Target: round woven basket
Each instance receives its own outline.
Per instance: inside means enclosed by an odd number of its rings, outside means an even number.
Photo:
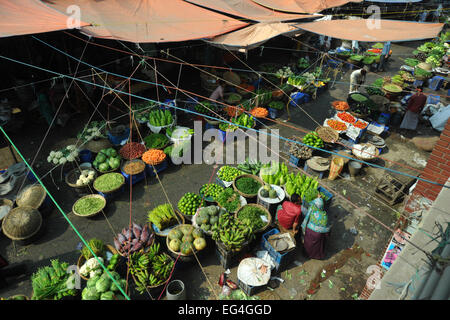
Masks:
[[[83,197],[82,197],[75,202],[72,208],[72,212],[76,215],[82,217],[92,217],[98,214],[105,208],[106,204],[106,199],[102,196],[98,194],[90,194],[92,195],[87,195]],[[97,211],[87,215],[84,215],[80,214],[75,211],[75,206],[77,202],[83,199],[87,199],[85,198],[97,198],[102,200],[103,202],[102,208],[98,210]]]
[[[86,277],[82,275],[81,276],[80,270],[83,265],[86,261],[85,257],[82,255],[79,256],[77,263],[77,272],[83,280],[88,280],[90,279]],[[111,252],[113,255],[118,254],[118,251],[112,246],[108,244],[105,245],[107,251]],[[106,259],[103,260],[106,261]],[[104,258],[103,256],[102,258]]]
[[[371,161],[375,159],[379,156],[380,152],[377,147],[376,149],[375,147],[375,155],[372,157],[357,156],[354,152],[354,150],[352,147],[352,152],[355,157],[361,160],[366,161]],[[362,145],[371,145],[367,143],[365,144],[359,144]]]
[[[44,201],[46,197],[46,191],[41,185],[37,184],[33,184],[26,187],[20,193],[16,198],[16,202],[17,206],[22,207],[31,207],[37,210],[41,206]]]
[[[11,211],[12,207],[13,209],[14,202],[8,199],[3,199],[5,198],[1,199],[0,200],[0,206],[9,206]],[[7,213],[2,216],[0,216],[0,225],[1,223],[6,215],[7,215]],[[1,232],[1,227],[0,230]]]
[[[76,185],[76,181],[77,181],[81,173],[81,172],[78,168],[74,168],[66,175],[65,180],[66,184],[71,187],[77,189],[88,188],[86,187],[92,186],[93,182],[96,178],[97,177],[97,173],[96,170],[92,170],[94,171],[94,180],[92,180],[89,184],[80,186]]]
[[[118,173],[110,173],[108,174],[120,175],[122,181],[120,185],[114,189],[109,191],[103,191],[96,188],[95,183],[96,180],[103,176],[103,175],[100,176],[95,179],[94,182],[93,186],[96,191],[99,192],[106,194],[112,193],[120,189],[125,183],[125,178],[122,174]]]
[[[329,127],[325,127],[321,126],[322,127],[317,127],[315,130],[320,138],[325,142],[328,143],[335,143],[339,138],[339,133],[335,130],[334,129]]]
[[[245,177],[254,179],[255,180],[261,184],[261,186],[264,186],[264,182],[259,176],[248,174],[244,174],[237,177],[233,180],[233,184],[232,184],[234,191],[245,198],[253,198],[257,196],[258,192],[258,190],[256,193],[252,194],[246,194],[240,191],[236,186],[236,181],[240,179],[241,178],[245,178]]]
[[[3,220],[2,225],[2,230],[5,235],[12,240],[25,240],[30,238],[34,236],[40,229],[42,225],[42,217],[39,211],[34,208],[27,206],[21,206],[13,209],[7,214]]]
[[[129,160],[122,163],[121,167],[121,171],[130,176],[132,175],[134,176],[140,174],[145,171],[146,166],[145,162],[144,162],[140,159],[132,159],[134,160]],[[139,162],[143,164],[143,169],[140,171],[136,173],[131,174],[126,172],[124,169],[129,163],[133,163],[134,162]]]
[[[163,282],[157,285],[153,286],[147,286],[147,290],[154,290],[160,288],[164,286],[168,283],[171,278],[169,274],[169,277]],[[134,275],[132,273],[131,275],[136,285],[136,279]],[[173,261],[171,262],[175,262],[173,258],[170,255],[166,255]],[[159,291],[158,294],[160,293]]]
[[[257,208],[265,212],[267,220],[268,220],[265,226],[264,226],[259,229],[253,231],[253,233],[260,233],[264,231],[268,228],[272,221],[271,215],[269,211],[263,206],[258,204],[248,204],[242,207],[236,212],[235,217],[238,219],[239,212],[244,208],[248,206],[256,207]]]
[[[93,167],[95,170],[96,171],[101,174],[103,174],[115,172],[119,171],[119,169],[120,169],[123,162],[122,158],[121,160],[121,162],[119,166],[120,167],[115,168],[117,169],[113,169],[106,171],[101,171],[97,168],[94,165]]]
[[[171,249],[169,245],[170,242],[169,237],[166,237],[166,245],[170,254],[173,255],[177,256],[179,255],[182,257],[190,257],[194,255],[194,253],[197,254],[200,252],[193,247],[193,252],[190,254],[184,254],[180,252],[176,252]],[[181,224],[177,226],[173,229],[178,229],[184,226],[193,226],[189,224]],[[200,229],[199,227],[198,229]],[[202,231],[203,233],[203,230]]]
[[[112,147],[112,145],[108,139],[100,139],[96,140],[91,140],[85,144],[85,149],[87,149],[94,153],[99,153],[102,149],[106,149]]]

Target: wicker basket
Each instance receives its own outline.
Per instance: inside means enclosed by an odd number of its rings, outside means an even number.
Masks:
[[[354,153],[354,149],[352,147],[352,152],[355,157],[361,160],[366,161],[371,161],[377,159],[380,153],[379,149],[375,147],[375,156],[371,157],[368,157],[358,156]],[[371,145],[369,144],[359,144],[362,145]]]
[[[80,270],[83,265],[86,261],[85,257],[82,255],[79,256],[77,263],[77,272],[83,280],[88,280],[90,279],[86,277],[82,275],[81,276]],[[114,255],[119,253],[113,246],[106,244],[105,247],[106,247],[106,251],[108,251],[110,252]]]
[[[184,257],[191,257],[195,254],[197,254],[201,251],[196,250],[193,246],[193,252],[190,254],[184,254],[180,252],[176,252],[171,249],[169,245],[170,242],[169,237],[166,237],[166,243],[169,253],[172,255]],[[180,228],[184,226],[193,226],[189,224],[181,224],[174,228],[175,229]],[[198,229],[200,229],[199,227]],[[203,230],[202,231],[203,233]]]
[[[236,181],[241,178],[245,178],[245,177],[254,179],[255,180],[261,184],[261,186],[264,186],[264,181],[258,176],[249,174],[245,174],[237,177],[233,180],[233,184],[232,184],[234,191],[245,198],[253,198],[257,196],[258,192],[257,192],[254,194],[246,194],[240,191],[236,186]]]
[[[44,188],[39,184],[35,184],[25,187],[20,194],[17,196],[16,203],[18,207],[31,207],[37,210],[41,206],[45,199],[47,194]]]
[[[87,195],[83,197],[82,197],[75,202],[72,208],[72,211],[76,216],[88,218],[88,217],[92,217],[98,214],[105,208],[106,204],[106,199],[102,196],[98,194],[90,194],[92,195]],[[77,202],[83,199],[87,199],[85,198],[97,198],[102,200],[103,201],[103,205],[102,208],[95,212],[87,215],[83,215],[76,212],[75,210],[75,206]]]
[[[236,212],[235,217],[238,219],[239,212],[245,207],[248,206],[256,207],[265,212],[268,221],[266,224],[266,225],[259,229],[255,230],[254,229],[254,233],[260,233],[264,231],[269,227],[272,222],[271,214],[270,213],[264,206],[257,204],[248,204],[242,207]]]
[[[118,173],[113,173],[121,176],[122,182],[119,186],[114,189],[109,191],[105,191],[99,190],[95,187],[95,181],[102,176],[102,175],[96,178],[96,180],[94,180],[94,184],[93,185],[94,189],[98,192],[100,192],[104,194],[109,194],[114,192],[120,189],[125,183],[125,178],[122,174]]]
[[[321,126],[322,127],[317,127],[315,130],[320,138],[325,142],[328,143],[335,143],[339,138],[339,133],[335,130],[334,129],[329,127],[325,127]]]
[[[27,206],[17,207],[11,210],[5,217],[2,222],[2,230],[5,235],[12,240],[16,241],[29,239],[38,233],[41,228],[42,224],[42,217],[38,210],[34,208]]]
[[[169,274],[169,277],[163,282],[157,285],[153,286],[147,286],[147,290],[149,291],[154,290],[160,288],[164,286],[171,280],[171,276]],[[136,279],[134,275],[130,273],[135,283],[136,285]],[[173,261],[171,262],[175,262],[173,258],[169,255],[166,255]]]
[[[80,169],[76,168],[74,168],[66,175],[65,180],[66,183],[69,187],[77,189],[86,189],[90,187],[92,187],[93,182],[96,178],[97,177],[97,173],[96,170],[92,170],[94,171],[94,178],[89,184],[80,186],[76,185],[76,181],[80,175],[81,173]]]

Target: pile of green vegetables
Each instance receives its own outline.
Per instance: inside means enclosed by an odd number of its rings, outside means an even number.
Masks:
[[[383,84],[383,80],[382,78],[378,78],[368,87],[366,87],[366,92],[370,95],[379,95],[384,96],[384,92],[381,89],[381,88]]]
[[[256,195],[258,191],[261,187],[262,186],[260,182],[259,182],[253,178],[249,177],[240,177],[242,178],[238,178],[235,182],[236,188],[241,192],[248,195]]]
[[[432,75],[432,73],[416,66],[414,70],[414,76],[417,77],[430,78]]]
[[[158,109],[160,110],[154,110],[150,112],[149,117],[149,124],[155,127],[160,127],[172,125],[174,121],[173,116],[169,110],[167,109],[163,111],[164,110]]]
[[[149,211],[148,216],[148,220],[149,222],[154,224],[159,230],[163,230],[173,225],[177,222],[176,216],[173,208],[171,204],[162,204],[153,209],[154,210]]]
[[[169,140],[166,135],[158,133],[154,133],[147,136],[143,139],[145,143],[146,148],[151,149],[161,149],[165,147],[169,142]]]
[[[110,271],[111,276],[114,278],[115,282],[111,278],[106,272],[96,275],[88,280],[86,286],[82,292],[82,300],[125,300],[125,297],[120,293],[120,289],[115,283],[116,281],[121,289],[125,290],[127,284],[125,279],[122,279],[118,273],[114,271]]]
[[[276,110],[283,110],[285,108],[285,104],[281,101],[271,101],[268,105],[268,107]]]
[[[256,94],[257,95],[252,98],[256,100],[258,100],[258,105],[261,106],[265,105],[271,101],[272,97],[272,92],[271,90],[259,89],[255,92]]]
[[[75,202],[74,206],[74,210],[77,214],[82,215],[88,215],[96,213],[100,211],[104,207],[105,203],[105,201],[98,197],[83,197]]]
[[[351,94],[351,98],[357,102],[365,102],[369,99],[367,97],[363,95],[358,93],[353,93],[355,94]]]
[[[104,192],[109,192],[117,189],[124,184],[125,180],[124,176],[122,174],[118,173],[108,173],[106,174],[100,175],[94,182],[94,187],[97,191]]]
[[[241,101],[241,97],[240,95],[231,93],[228,97],[227,99],[227,103],[232,105],[237,103]]]
[[[298,172],[295,176],[293,173],[288,176],[288,181],[285,186],[286,193],[290,196],[296,194],[306,201],[309,202],[315,199],[319,193],[318,188],[318,182],[316,179],[312,178]],[[325,194],[321,193],[322,196],[325,201],[327,200]]]
[[[349,59],[350,60],[357,62],[361,62],[364,58],[364,55],[351,55]]]
[[[215,224],[214,224],[211,230],[212,232],[212,239],[218,242],[223,244],[228,251],[238,251],[242,248],[244,244],[249,242],[254,238],[253,229],[251,223],[247,218],[243,221],[239,220],[233,215],[229,213],[225,213],[219,216],[219,221]]]
[[[382,43],[377,43],[373,45],[372,48],[377,49],[382,49],[384,48],[384,44]]]
[[[241,208],[237,214],[238,219],[242,221],[248,220],[253,229],[254,230],[258,230],[262,228],[267,224],[268,220],[267,213],[259,207],[250,205],[246,205]],[[262,216],[266,218],[263,220]]]
[[[238,176],[244,173],[238,169],[237,168],[225,165],[219,169],[218,174],[219,179],[226,182],[231,182]]]
[[[76,296],[77,292],[75,285],[76,276],[75,272],[71,273],[68,272],[69,264],[64,262],[62,263],[57,259],[51,260],[51,266],[40,267],[31,277],[31,281],[33,292],[32,300],[59,300],[65,297]]]
[[[194,215],[199,207],[203,206],[204,205],[204,201],[202,199],[199,195],[194,193],[188,192],[179,200],[178,204],[178,208],[180,212],[186,215]]]
[[[227,188],[217,196],[216,201],[217,202],[219,206],[223,208],[229,212],[236,212],[241,206],[240,195],[232,189],[231,188]]]
[[[288,169],[286,164],[284,163],[272,162],[271,163],[265,164],[261,167],[260,175],[263,181],[266,183],[275,185],[280,186],[284,185],[286,182],[286,177],[288,174]]]
[[[223,187],[213,183],[209,183],[205,184],[201,187],[199,192],[200,194],[201,195],[208,199],[209,198],[216,199],[219,194],[224,191],[224,188]]]
[[[247,158],[244,163],[237,165],[237,168],[243,172],[250,174],[256,175],[259,174],[262,164],[260,161],[251,160],[253,161],[251,161]]]
[[[195,222],[203,231],[208,232],[212,229],[210,228],[219,221],[219,217],[220,215],[225,213],[227,211],[223,208],[218,208],[215,206],[209,206],[201,208],[200,209],[197,216],[195,220]]]
[[[260,196],[264,198],[274,199],[278,198],[278,195],[276,191],[271,185],[267,184],[261,189],[260,194]]]
[[[105,149],[102,149],[97,155],[93,163],[94,168],[101,172],[105,172],[118,169],[120,165],[121,161],[121,157],[114,148],[109,148]]]
[[[239,127],[229,123],[221,122],[219,125],[219,129],[226,132],[232,132],[236,131]]]
[[[195,111],[204,114],[210,114],[211,112],[216,110],[216,106],[210,102],[208,101],[202,101],[202,102],[196,105],[195,107]]]
[[[182,151],[184,150],[183,147],[179,146],[170,145],[163,150],[165,154],[166,154],[171,157],[182,157],[184,152]]]
[[[305,69],[309,67],[310,65],[309,61],[306,58],[302,57],[298,60],[297,65],[297,67],[300,69]]]
[[[130,256],[130,271],[135,281],[137,291],[142,294],[146,291],[148,287],[153,287],[164,283],[168,278],[174,266],[174,261],[165,253],[161,252],[160,248],[160,244],[154,244],[145,252],[141,251],[135,252]]]
[[[307,145],[312,146],[319,148],[322,148],[324,145],[324,143],[322,139],[318,136],[317,132],[313,131],[304,136],[304,137],[302,142]]]
[[[236,118],[232,118],[231,121],[232,122],[238,126],[241,126],[249,128],[253,128],[255,125],[255,121],[253,117],[245,113],[242,114]]]
[[[388,83],[383,85],[383,89],[389,92],[394,93],[399,93],[403,90],[402,89],[398,84],[391,83]]]
[[[420,62],[419,60],[412,58],[406,58],[404,61],[406,65],[411,66],[409,67],[414,67],[418,65]]]

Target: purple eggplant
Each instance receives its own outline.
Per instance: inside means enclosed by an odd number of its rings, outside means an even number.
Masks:
[[[138,242],[136,244],[135,243],[131,249],[133,251],[137,251],[141,249],[142,247],[142,243]]]
[[[118,239],[119,243],[123,245],[124,244],[126,240],[125,236],[120,233],[119,235],[118,233]]]
[[[116,250],[120,251],[121,247],[121,245],[118,239],[115,237],[114,239],[114,243]]]
[[[136,239],[140,239],[141,231],[142,230],[134,226],[133,227],[133,233]]]
[[[141,234],[140,239],[141,242],[146,243],[148,241],[150,233],[147,224],[142,230]]]
[[[133,224],[133,228],[136,228],[140,230],[138,231],[142,231],[142,227],[139,225],[133,222],[132,226]]]

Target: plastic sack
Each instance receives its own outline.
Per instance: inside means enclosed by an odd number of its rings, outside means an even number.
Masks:
[[[436,136],[434,137],[414,137],[411,141],[416,147],[422,150],[430,152],[432,151],[435,145],[440,138]],[[444,125],[445,127],[445,123],[444,121]]]
[[[342,158],[338,157],[334,157],[331,162],[329,174],[328,178],[329,180],[333,180],[336,179],[341,172],[343,168],[344,164],[344,160]]]
[[[429,120],[433,128],[441,132],[444,130],[445,125],[447,122],[450,116],[450,104],[449,106],[442,108],[439,109]]]

